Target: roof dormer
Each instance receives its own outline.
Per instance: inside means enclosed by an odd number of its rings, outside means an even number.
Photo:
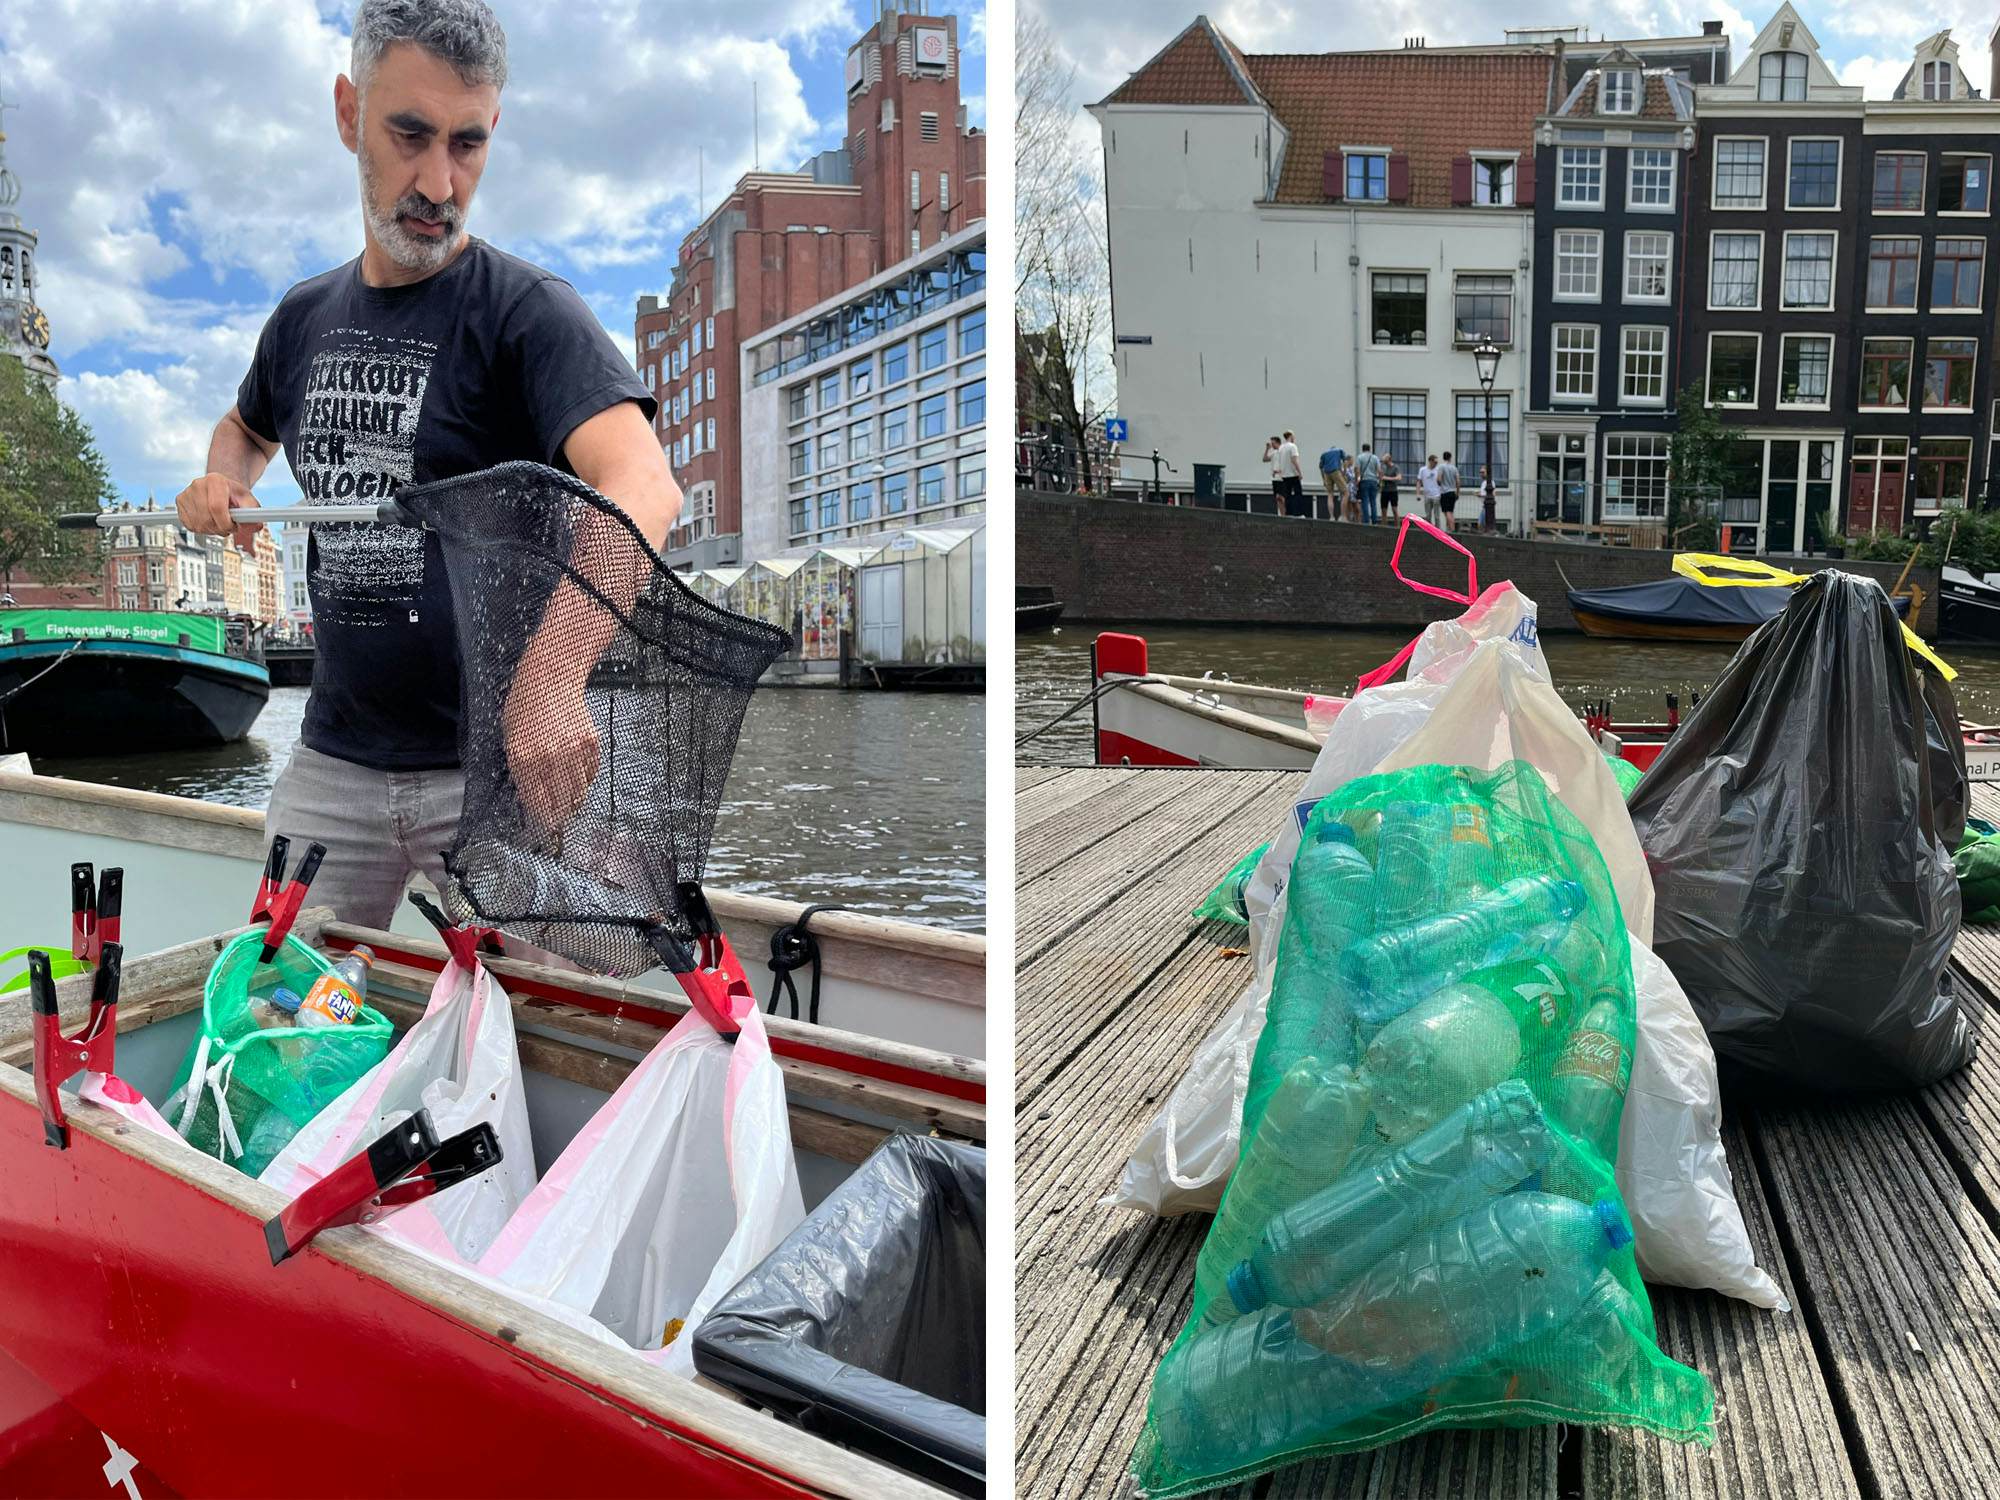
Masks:
[[[1615,48],[1605,56],[1599,66],[1598,111],[1607,115],[1628,115],[1640,113],[1644,92],[1643,68],[1639,58],[1623,46]]]
[[[1727,96],[1768,104],[1799,103],[1826,98],[1860,99],[1860,89],[1842,87],[1821,56],[1817,41],[1791,4],[1786,0],[1758,35],[1743,63],[1736,69],[1727,87]]]
[[[1899,101],[1943,103],[1972,97],[1972,89],[1960,65],[1958,49],[1948,28],[1918,43],[1912,64],[1891,96]]]

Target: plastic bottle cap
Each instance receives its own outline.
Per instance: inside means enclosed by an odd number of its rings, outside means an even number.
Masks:
[[[281,986],[271,992],[267,998],[272,1005],[289,1013],[296,1013],[300,1008],[302,1001],[300,996],[290,988]]]
[[[1317,835],[1318,841],[1322,843],[1343,843],[1350,847],[1358,848],[1357,836],[1352,828],[1338,819],[1331,819],[1321,825]]]
[[[1226,1284],[1232,1301],[1241,1313],[1254,1312],[1264,1306],[1267,1300],[1251,1261],[1245,1260],[1233,1267],[1227,1275]]]
[[[1601,1201],[1594,1205],[1595,1215],[1609,1245],[1613,1252],[1621,1250],[1633,1242],[1633,1233],[1623,1214],[1615,1204],[1609,1201]]]

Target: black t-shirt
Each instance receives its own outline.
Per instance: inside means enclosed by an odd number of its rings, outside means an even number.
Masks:
[[[403,485],[445,479],[513,460],[531,460],[567,470],[562,445],[580,423],[622,400],[638,401],[650,422],[656,402],[573,287],[555,275],[474,238],[443,271],[411,286],[377,288],[363,283],[358,259],[293,287],[266,323],[237,399],[238,411],[251,430],[282,445],[307,504],[360,504],[392,494]],[[457,765],[460,680],[451,601],[438,540],[426,532],[368,522],[312,526],[307,563],[317,654],[301,739],[313,750],[380,770],[434,769]]]

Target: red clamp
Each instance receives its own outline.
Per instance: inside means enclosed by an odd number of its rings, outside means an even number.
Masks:
[[[103,944],[94,977],[91,1005],[84,1027],[73,1038],[61,1035],[55,983],[47,953],[39,950],[29,953],[35,1088],[44,1121],[46,1143],[59,1149],[68,1148],[68,1128],[60,1097],[61,1085],[82,1071],[111,1075],[115,1059],[116,1011],[122,956],[120,943]]]
[[[249,920],[252,925],[267,921],[271,925],[260,955],[260,963],[269,964],[287,936],[304,902],[306,893],[327,852],[325,846],[317,842],[310,843],[290,883],[284,884],[289,841],[283,834],[273,838]]]
[[[420,892],[412,890],[408,894],[408,900],[435,928],[454,962],[468,971],[475,967],[479,952],[496,957],[505,957],[500,934],[496,929],[471,925],[452,926],[440,908]]]
[[[693,1006],[725,1039],[733,1042],[740,1031],[742,1017],[757,1004],[741,963],[719,925],[699,883],[690,880],[677,886],[681,904],[689,918],[696,942],[692,967],[675,968],[675,976]]]
[[[375,1220],[381,1212],[429,1197],[494,1167],[504,1156],[492,1124],[481,1123],[440,1144],[428,1110],[419,1110],[303,1193],[263,1227],[274,1267],[300,1250],[326,1228]]]
[[[122,886],[122,868],[107,868],[99,882],[95,877],[93,865],[87,862],[72,864],[72,919],[71,954],[80,962],[97,965],[104,945],[121,942]]]

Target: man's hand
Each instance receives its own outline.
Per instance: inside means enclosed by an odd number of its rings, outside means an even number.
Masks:
[[[203,534],[232,535],[239,550],[248,551],[254,549],[254,536],[262,523],[249,523],[232,526],[229,515],[230,509],[257,508],[260,502],[247,487],[225,474],[210,472],[194,481],[176,497],[176,509],[181,523],[192,531]]]
[[[545,833],[559,834],[584,802],[599,767],[598,738],[584,689],[589,667],[552,660],[553,654],[535,643],[523,654],[503,709],[504,744],[508,762],[523,809]]]

